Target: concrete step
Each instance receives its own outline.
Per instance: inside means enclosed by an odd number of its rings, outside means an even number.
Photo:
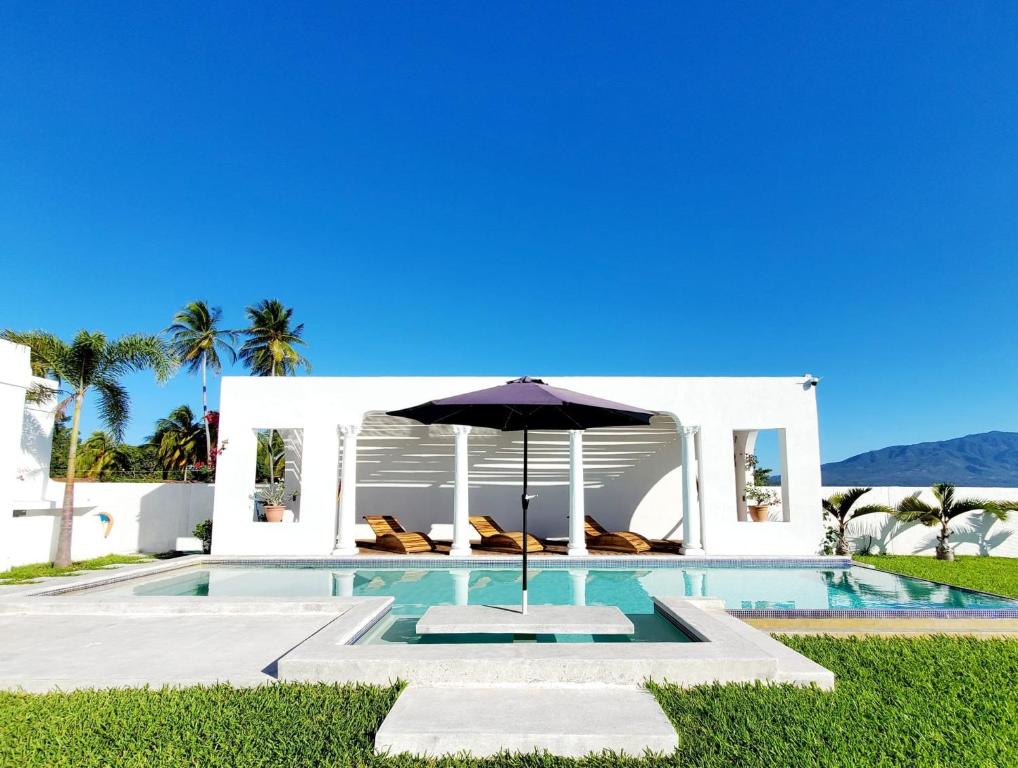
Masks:
[[[578,757],[607,750],[638,756],[648,751],[671,754],[678,746],[678,735],[652,695],[638,687],[556,686],[439,687],[411,685],[405,689],[376,734],[375,751],[379,753],[437,756],[468,752],[478,757],[490,756],[502,751],[526,753],[545,750],[556,755]]]

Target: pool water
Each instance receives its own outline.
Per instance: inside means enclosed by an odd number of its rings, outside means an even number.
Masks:
[[[682,642],[690,639],[654,610],[652,597],[712,597],[722,599],[728,609],[1016,609],[1018,602],[855,566],[847,568],[706,567],[702,568],[651,567],[635,569],[579,569],[530,567],[528,588],[530,604],[616,605],[633,621],[636,631],[633,637],[537,636],[533,642]],[[461,604],[512,605],[521,602],[521,574],[519,568],[384,568],[338,569],[330,567],[253,567],[213,566],[141,582],[116,585],[107,592],[139,596],[393,596],[392,614],[370,630],[360,642],[387,643],[451,642],[450,638],[424,638],[413,632],[416,621],[429,606]],[[509,637],[460,636],[456,642],[506,642]]]

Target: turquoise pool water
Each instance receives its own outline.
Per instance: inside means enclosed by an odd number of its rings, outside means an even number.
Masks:
[[[1016,609],[1018,602],[855,566],[837,569],[744,567],[604,569],[530,568],[529,586],[530,604],[616,605],[635,622],[636,636],[613,641],[636,642],[686,641],[685,635],[654,611],[652,597],[713,597],[723,599],[728,609],[835,609],[891,610],[896,609]],[[109,592],[142,596],[392,596],[395,602],[389,619],[375,627],[361,642],[428,642],[412,631],[416,621],[429,606],[456,604],[518,604],[521,596],[520,568],[385,568],[339,569],[328,567],[251,567],[213,566],[137,583],[126,583],[113,587]],[[591,641],[591,637],[536,637],[536,642]],[[507,640],[496,636],[461,638],[473,642]]]

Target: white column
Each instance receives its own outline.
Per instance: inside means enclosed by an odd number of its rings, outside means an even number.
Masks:
[[[356,519],[357,451],[357,437],[361,430],[361,425],[341,425],[339,429],[343,439],[343,444],[340,497],[338,529],[335,549],[332,554],[338,556],[356,555],[358,551],[354,534]]]
[[[454,604],[458,606],[464,606],[469,604],[469,581],[471,573],[471,569],[450,569],[449,572],[453,580],[454,590]]]
[[[453,542],[450,551],[450,556],[471,556],[469,513],[469,467],[468,436],[472,428],[464,425],[454,425],[453,429],[455,445],[454,478]]]
[[[585,511],[584,496],[583,435],[583,430],[570,430],[570,457],[569,532],[568,556],[584,556],[588,554],[585,541],[585,526],[584,521]]]
[[[681,467],[683,518],[683,554],[690,556],[704,556],[701,540],[701,529],[700,510],[696,485],[695,458],[695,436],[699,428],[694,426],[679,426],[678,430],[682,445],[682,463]]]
[[[568,572],[571,582],[572,596],[572,605],[577,606],[586,606],[586,583],[588,572],[586,569],[570,569]]]
[[[355,570],[338,570],[332,572],[333,587],[332,588],[332,595],[339,597],[352,597],[354,593],[355,579]]]

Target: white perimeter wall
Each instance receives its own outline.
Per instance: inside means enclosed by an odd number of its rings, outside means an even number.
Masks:
[[[939,527],[930,528],[919,524],[901,524],[886,514],[873,514],[863,516],[848,525],[849,540],[857,552],[873,551],[891,554],[934,554]],[[951,526],[952,532],[949,541],[956,554],[978,554],[1011,557],[1018,557],[1018,512],[1012,512],[1004,522],[982,513],[969,513],[955,519]],[[933,503],[934,499],[929,488],[909,487],[876,487],[860,499],[859,504],[884,504],[892,507],[905,497],[918,491],[926,502]],[[955,492],[956,498],[973,498],[997,500],[1018,499],[1018,488],[959,488]],[[847,490],[847,487],[823,487],[824,496]]]
[[[197,523],[212,516],[213,485],[208,484],[186,483],[85,483],[75,485],[75,510],[72,540],[72,559],[79,560],[115,553],[164,552],[174,550],[177,536],[190,536]],[[51,480],[47,488],[47,498],[56,504],[55,510],[29,512],[26,516],[12,518],[8,530],[15,544],[10,550],[11,565],[48,561],[55,557],[63,483]],[[100,518],[100,512],[113,516],[113,525],[108,537],[104,536],[105,527]]]
[[[112,553],[161,552],[172,550],[177,536],[189,536],[197,523],[212,516],[214,486],[205,484],[185,483],[81,483],[76,486],[76,498],[83,507],[74,518],[73,559],[90,558]],[[859,551],[870,544],[876,551],[894,554],[934,554],[936,530],[919,525],[900,525],[885,515],[864,516],[849,526],[850,539]],[[956,521],[951,541],[959,554],[989,554],[997,556],[1018,557],[1018,513],[1013,513],[1005,523],[973,512]],[[47,561],[55,555],[58,510],[12,519],[9,531],[14,543],[14,564]],[[901,487],[878,487],[864,497],[864,503],[893,504],[910,493],[920,491],[931,501],[928,489]],[[1018,499],[1018,488],[958,488],[957,496],[997,499]],[[103,538],[103,526],[98,516],[103,510],[114,515],[114,526],[108,538]],[[59,505],[63,485],[51,480],[47,496]],[[440,524],[434,528],[436,535],[451,538],[451,526]],[[824,496],[847,489],[840,487],[823,487]],[[370,531],[365,527],[357,535],[370,539]],[[763,523],[754,531],[780,524]],[[636,520],[636,529],[641,530],[640,520]],[[819,537],[813,549],[819,549]]]

